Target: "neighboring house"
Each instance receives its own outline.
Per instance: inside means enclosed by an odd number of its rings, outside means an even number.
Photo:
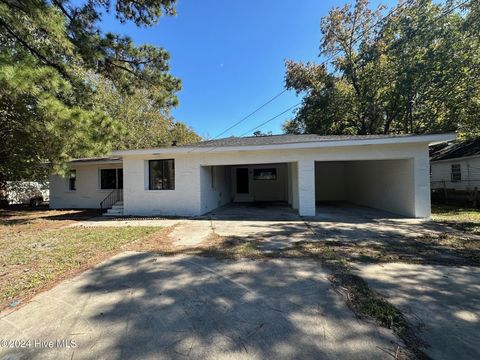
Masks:
[[[453,140],[455,134],[436,134],[438,135],[358,136],[277,135],[239,138],[235,137],[206,141],[191,145],[137,150],[114,151],[111,157],[73,160],[70,164],[70,175],[66,178],[53,175],[50,180],[50,208],[99,208],[102,201],[102,208],[110,208],[111,213],[129,215],[168,215],[191,216],[204,214],[231,202],[247,202],[264,201],[288,203],[303,216],[315,216],[317,201],[346,201],[385,210],[405,216],[422,218],[430,216],[429,144]]]
[[[480,187],[480,138],[462,141],[445,143],[432,146],[430,153],[431,167],[431,187],[433,191],[439,191],[443,197],[448,197],[469,200],[474,200],[476,193]]]

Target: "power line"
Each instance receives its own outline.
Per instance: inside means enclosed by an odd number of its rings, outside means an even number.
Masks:
[[[279,93],[274,96],[250,113],[229,127],[211,139],[209,140],[214,140],[218,138],[222,135],[226,133],[230,130],[237,126],[249,118],[254,114],[275,100],[282,95],[288,90],[286,88]],[[188,152],[190,153],[192,152],[196,149],[193,149]]]
[[[409,5],[418,0],[408,0],[400,4],[390,11],[383,17],[370,26],[352,40],[352,45],[354,44],[367,34],[367,33],[378,25],[386,20],[390,17],[396,12],[400,10],[408,4]],[[240,137],[244,136],[249,133],[255,130],[272,121],[295,107],[301,105],[301,102],[294,105],[286,110],[266,121],[244,133],[240,135]],[[334,56],[338,54],[342,50],[338,49],[333,53],[326,59],[319,64],[321,65],[325,65],[332,60]],[[285,89],[281,94],[286,91]]]
[[[285,89],[279,93],[256,109],[235,123],[225,130],[223,131],[213,138],[210,140],[216,139],[241,123],[249,118],[254,114],[269,104],[282,95],[288,90],[286,89]]]
[[[290,111],[301,104],[301,102],[299,102],[282,111],[282,112],[272,117],[253,128],[244,133],[239,136],[242,137],[251,132],[274,120],[284,114]],[[206,150],[207,153],[212,151],[219,147],[220,146],[215,146],[207,151]]]
[[[269,119],[263,122],[257,126],[251,129],[240,135],[240,137],[244,136],[249,133],[263,126],[272,121],[291,110],[296,107],[300,105],[301,105],[302,102],[300,102],[288,108],[280,113]]]
[[[371,30],[381,23],[385,21],[393,15],[404,7],[413,3],[418,0],[408,0],[398,5],[390,11],[383,17],[370,26],[352,40],[352,45],[358,42],[362,38]],[[211,140],[217,139],[219,137],[240,124],[249,118],[254,114],[272,102],[287,91],[287,89],[285,89],[266,102],[243,118],[236,122],[213,138]],[[241,137],[263,126],[289,111],[297,106],[301,105],[301,101],[264,122],[251,129],[244,133],[240,135]],[[338,49],[319,64],[320,65],[326,65],[342,50]],[[213,151],[217,146],[215,146],[215,147],[209,151]],[[190,151],[194,151],[193,149]],[[468,1],[464,2],[467,3]]]

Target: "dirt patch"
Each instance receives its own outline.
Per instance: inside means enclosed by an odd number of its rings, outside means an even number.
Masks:
[[[313,256],[326,260],[338,258],[343,258],[349,261],[368,263],[391,262],[400,262],[420,264],[459,265],[480,266],[480,240],[476,238],[454,236],[447,234],[434,238],[422,238],[412,239],[408,238],[377,241],[359,241],[355,242],[339,241],[306,241],[297,243],[295,247],[285,252],[288,256]]]
[[[179,249],[179,247],[175,246],[170,236],[170,235],[177,225],[175,225],[168,227],[161,230],[148,235],[133,242],[128,245],[126,249],[136,251],[157,252],[167,254],[172,253]]]
[[[32,208],[16,206],[5,209],[0,209],[0,235],[7,233],[16,233],[28,231],[33,231],[51,229],[58,229],[72,224],[76,222],[86,220],[99,215],[99,211],[91,209],[92,210],[50,210],[46,208]]]

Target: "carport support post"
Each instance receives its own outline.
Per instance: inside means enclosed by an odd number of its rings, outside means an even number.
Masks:
[[[299,216],[315,216],[316,213],[315,208],[315,162],[312,160],[299,160],[298,163],[298,189],[299,211]]]
[[[430,171],[429,156],[428,149],[427,147],[414,158],[413,168],[414,176],[414,194],[415,212],[414,216],[417,218],[430,218],[431,214]]]

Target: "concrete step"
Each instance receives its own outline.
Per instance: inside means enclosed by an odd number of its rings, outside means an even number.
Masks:
[[[112,209],[119,209],[123,210],[124,207],[123,204],[114,204],[112,207]]]
[[[117,205],[122,205],[125,203],[122,201],[118,201],[114,204]]]
[[[111,208],[113,209],[108,209],[106,213],[103,214],[103,216],[122,216],[123,214],[123,208],[121,209],[115,209]]]

